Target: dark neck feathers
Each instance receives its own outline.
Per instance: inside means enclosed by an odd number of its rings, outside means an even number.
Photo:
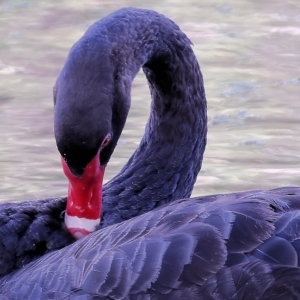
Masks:
[[[117,87],[126,87],[129,93],[132,81],[141,66],[148,80],[152,98],[151,113],[141,143],[120,173],[107,184],[104,189],[104,210],[102,226],[132,217],[174,200],[190,196],[198,173],[200,170],[206,143],[207,128],[206,101],[202,75],[196,58],[191,47],[191,42],[175,23],[154,11],[144,11],[127,8],[119,11],[102,20],[107,30],[108,39],[111,44],[111,50],[115,58],[114,74],[117,79]],[[98,30],[99,22],[90,29],[91,36]]]

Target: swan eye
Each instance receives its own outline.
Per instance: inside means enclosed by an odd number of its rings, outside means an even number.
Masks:
[[[103,141],[101,145],[101,149],[102,148],[106,147],[109,143],[111,139],[111,138],[110,134],[108,134]]]

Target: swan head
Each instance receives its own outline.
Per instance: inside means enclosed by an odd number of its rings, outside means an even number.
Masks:
[[[130,99],[130,92],[127,85],[119,82],[113,75],[115,73],[113,64],[110,59],[110,53],[104,42],[97,45],[99,51],[95,52],[93,43],[100,41],[91,38],[90,42],[80,41],[72,48],[55,84],[54,91],[54,131],[57,147],[60,153],[63,170],[69,182],[65,223],[69,231],[76,239],[93,232],[100,223],[102,211],[102,187],[105,168],[109,160],[124,126],[129,109]]]

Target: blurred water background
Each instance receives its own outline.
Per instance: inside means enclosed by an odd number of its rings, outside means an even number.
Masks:
[[[190,1],[166,0],[138,1],[62,0],[58,1],[24,0],[0,0],[0,201],[36,199],[66,195],[67,182],[63,174],[53,135],[53,111],[52,86],[71,46],[94,21],[123,6],[132,6],[153,9],[173,19],[191,39],[203,72],[208,103],[209,129],[208,141],[202,170],[199,174],[193,195],[198,195],[254,189],[271,188],[286,185],[299,185],[300,173],[300,16],[300,0],[279,1],[233,0],[224,1],[216,0]],[[124,132],[106,171],[106,181],[113,177],[125,163],[139,143],[149,112],[150,96],[144,74],[140,73],[133,83],[132,106]]]

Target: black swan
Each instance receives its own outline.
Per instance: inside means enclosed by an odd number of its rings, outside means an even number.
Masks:
[[[300,271],[299,266],[300,244],[300,187],[283,188],[267,191],[252,191],[223,195],[216,195],[173,201],[182,198],[189,197],[197,174],[200,169],[206,141],[206,102],[201,72],[188,39],[172,21],[152,11],[128,8],[118,11],[95,23],[72,48],[54,88],[55,108],[55,135],[64,171],[70,181],[66,214],[66,224],[71,233],[80,240],[64,249],[52,251],[72,243],[74,239],[64,227],[62,213],[66,207],[65,199],[49,199],[33,202],[1,204],[0,237],[1,272],[0,285],[1,299],[300,299]],[[141,144],[122,171],[103,188],[103,208],[100,201],[103,173],[123,128],[129,107],[131,82],[141,66],[148,80],[152,98],[152,110]],[[96,229],[102,229],[83,237]]]
[[[60,153],[66,160],[62,159],[63,167],[71,181],[77,181],[77,185],[70,185],[69,196],[73,195],[73,187],[77,188],[75,193],[82,194],[80,185],[90,174],[80,180],[71,174],[70,170],[75,174],[83,173],[83,168],[89,161],[89,168],[100,159],[101,165],[95,187],[96,194],[92,194],[96,207],[92,213],[96,213],[96,219],[100,217],[101,193],[100,187],[104,169],[122,131],[130,104],[130,89],[132,80],[142,65],[147,77],[152,95],[152,111],[142,140],[138,148],[118,175],[103,187],[103,203],[100,228],[126,220],[178,199],[190,197],[198,173],[201,167],[206,141],[207,130],[206,101],[201,72],[187,38],[174,23],[158,14],[148,11],[124,9],[94,24],[72,49],[54,87],[55,115],[55,135]],[[18,203],[1,203],[0,208],[0,276],[19,268],[46,253],[62,248],[75,241],[64,226],[63,217],[66,206],[66,198],[60,198]],[[108,142],[98,157],[97,152],[107,141]]]

